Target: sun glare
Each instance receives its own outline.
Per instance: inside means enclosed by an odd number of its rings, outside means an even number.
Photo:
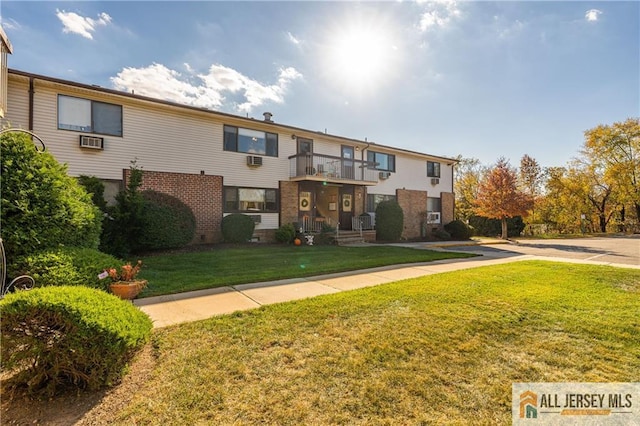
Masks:
[[[331,79],[346,89],[363,91],[372,90],[383,83],[392,76],[396,52],[390,32],[383,27],[359,22],[352,22],[351,24],[332,33],[328,48],[328,54],[325,58],[327,70]]]

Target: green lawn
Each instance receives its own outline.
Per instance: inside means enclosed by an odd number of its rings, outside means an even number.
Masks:
[[[141,385],[126,409],[111,414],[113,424],[163,425],[174,424],[363,424],[511,424],[511,382],[640,382],[640,270],[535,261],[529,261],[434,275],[364,289],[264,307],[227,316],[160,329],[154,333],[155,366],[149,380]]]
[[[144,266],[140,276],[150,282],[140,297],[145,297],[239,284],[309,276],[369,268],[389,265],[469,257],[473,255],[458,253],[452,253],[388,246],[354,247],[322,246],[258,246],[228,247],[193,253],[160,255],[143,258]]]

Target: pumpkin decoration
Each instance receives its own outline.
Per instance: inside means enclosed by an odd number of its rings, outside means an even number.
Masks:
[[[301,240],[299,238],[295,238],[294,241],[294,245],[299,246],[301,245]]]

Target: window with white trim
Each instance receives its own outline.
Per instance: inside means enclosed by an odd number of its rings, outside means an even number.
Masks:
[[[224,150],[229,151],[276,157],[278,156],[278,134],[266,132],[224,125]]]
[[[251,213],[261,212],[268,213],[278,213],[278,190],[274,189],[238,187],[224,187],[224,209],[225,213],[238,213],[236,212]]]
[[[117,136],[122,136],[123,132],[122,115],[122,106],[118,105],[63,95],[58,95],[58,129]]]
[[[427,161],[427,177],[434,177],[439,178],[440,176],[440,163],[436,162]]]

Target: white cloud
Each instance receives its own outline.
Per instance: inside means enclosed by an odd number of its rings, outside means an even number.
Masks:
[[[84,17],[74,12],[67,12],[63,10],[56,9],[56,15],[63,25],[63,33],[73,33],[81,35],[81,36],[89,39],[93,39],[92,33],[95,32],[97,26],[105,26],[111,23],[112,19],[108,14],[103,12],[98,15],[98,19],[93,19],[88,17]]]
[[[595,9],[589,9],[585,14],[585,19],[590,22],[597,21],[599,18],[599,14],[600,16],[603,12],[601,10]]]
[[[133,90],[137,94],[203,108],[213,109],[228,106],[239,112],[250,112],[254,108],[268,102],[283,103],[286,90],[291,82],[302,77],[300,73],[292,67],[280,69],[277,82],[270,85],[263,84],[246,76],[231,68],[216,64],[212,65],[206,74],[195,75],[188,63],[184,64],[188,72],[201,81],[195,84],[191,82],[180,73],[161,64],[154,63],[150,66],[143,68],[125,68],[115,76],[111,78],[112,83],[116,89],[129,92]],[[238,94],[242,99],[240,103],[234,102],[227,106],[226,94]]]
[[[418,28],[423,32],[433,29],[447,27],[451,21],[460,17],[461,15],[461,10],[457,1],[453,0],[436,0],[438,1],[418,2],[425,7],[422,13],[421,12]]]
[[[0,22],[5,29],[14,30],[20,30],[22,27],[18,22],[11,18],[5,20],[4,18],[0,16]]]
[[[300,45],[301,41],[301,40],[294,36],[291,32],[287,32],[287,36],[290,42],[295,45]]]

